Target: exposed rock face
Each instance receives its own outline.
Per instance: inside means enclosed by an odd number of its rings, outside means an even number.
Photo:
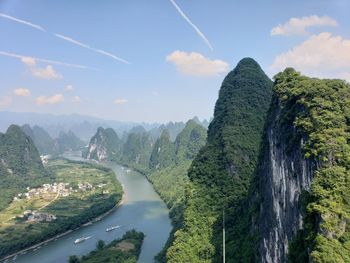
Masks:
[[[111,160],[115,160],[120,157],[121,145],[122,143],[113,129],[109,128],[105,129],[100,127],[95,135],[91,139],[87,151],[83,153],[83,157],[99,161]]]
[[[301,193],[305,190],[309,190],[316,164],[312,161],[305,159],[302,150],[303,142],[303,138],[297,135],[292,123],[287,123],[281,122],[281,117],[283,112],[277,99],[275,99],[274,107],[270,113],[270,118],[265,137],[265,143],[263,157],[259,167],[260,191],[262,198],[262,202],[260,208],[260,219],[259,226],[261,237],[259,248],[262,262],[274,263],[287,262],[288,244],[295,235],[298,230],[302,228],[302,221],[303,217],[302,212],[300,198]]]

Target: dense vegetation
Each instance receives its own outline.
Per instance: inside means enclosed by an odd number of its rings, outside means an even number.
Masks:
[[[71,130],[66,133],[62,131],[59,133],[58,138],[54,139],[50,136],[48,132],[41,127],[36,125],[31,128],[28,124],[24,124],[21,128],[27,136],[31,138],[35,146],[38,150],[40,154],[45,155],[50,154],[55,155],[71,150],[75,150],[79,149],[85,145],[83,141],[81,141]]]
[[[232,217],[237,213],[236,208],[242,199],[247,196],[248,189],[256,167],[264,124],[271,98],[272,90],[272,82],[264,73],[256,62],[249,58],[242,59],[235,69],[229,73],[223,82],[215,108],[214,118],[209,126],[207,142],[206,146],[200,150],[198,155],[192,163],[188,174],[190,181],[185,193],[185,207],[183,227],[175,233],[175,240],[167,252],[167,262],[219,262],[222,256],[221,249],[222,244],[221,225],[221,215],[224,208],[228,218]],[[232,223],[227,223],[228,232],[233,227]],[[236,257],[228,257],[226,261],[234,261]],[[232,236],[227,239],[236,237]]]
[[[99,127],[95,135],[91,138],[88,149],[85,150],[82,155],[86,158],[95,160],[99,161],[108,160],[116,161],[120,160],[120,157],[122,149],[122,142],[119,138],[116,132],[111,128],[106,129]]]
[[[149,162],[153,147],[153,141],[149,133],[143,130],[139,131],[140,132],[132,131],[130,132],[127,138],[127,140],[123,146],[122,154],[120,160],[121,163],[136,169],[145,174],[148,170]]]
[[[307,138],[304,147],[305,158],[310,158],[318,162],[318,169],[315,174],[309,192],[304,194],[304,203],[306,214],[304,221],[304,230],[299,232],[290,249],[290,262],[313,262],[317,263],[334,262],[350,262],[350,148],[350,85],[340,80],[323,80],[305,77],[301,75],[292,69],[287,69],[275,76],[275,86],[274,91],[281,102],[281,106],[286,113],[284,117],[285,121],[293,122],[298,132],[298,136]]]
[[[74,229],[87,222],[108,211],[116,205],[122,199],[122,187],[116,179],[115,174],[109,169],[101,166],[58,159],[59,160],[51,160],[48,165],[48,169],[52,177],[50,180],[43,181],[43,183],[68,183],[72,189],[69,195],[65,197],[61,196],[57,198],[53,198],[57,194],[51,195],[47,194],[45,198],[39,197],[26,198],[12,202],[7,208],[0,212],[1,223],[0,224],[0,257],[7,255],[47,239],[68,230]],[[56,216],[56,219],[52,221],[28,222],[22,215],[25,210],[35,210]],[[78,183],[88,183],[94,187],[87,190],[78,190]]]
[[[140,232],[136,232],[134,229],[125,233],[122,238],[114,240],[106,245],[103,240],[98,241],[96,245],[96,249],[92,251],[87,255],[83,256],[80,260],[77,256],[71,256],[69,259],[69,263],[98,263],[102,262],[111,263],[136,263],[140,253],[144,237],[144,234]]]
[[[86,144],[76,136],[72,131],[64,132],[61,131],[59,134],[58,138],[56,139],[56,143],[58,150],[59,153],[63,153],[67,151],[76,150],[80,149],[81,148]]]
[[[188,178],[187,173],[192,160],[198,152],[200,148],[204,146],[206,138],[206,131],[204,127],[193,120],[189,120],[184,128],[176,137],[175,142],[172,143],[166,130],[164,130],[161,136],[156,142],[150,160],[150,172],[146,175],[156,190],[167,205],[170,210],[170,214],[173,224],[173,230],[166,245],[156,258],[160,261],[165,261],[165,254],[167,249],[173,240],[175,231],[181,227],[183,219],[183,215],[186,185],[188,184]]]
[[[50,180],[50,176],[43,166],[39,154],[32,141],[17,125],[10,126],[5,134],[0,134],[0,211],[6,207],[12,200],[15,195],[27,187],[34,187],[40,185],[44,182]]]

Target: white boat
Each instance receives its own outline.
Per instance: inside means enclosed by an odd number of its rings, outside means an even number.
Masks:
[[[87,240],[91,238],[93,236],[89,236],[87,237],[83,237],[79,238],[74,241],[74,244],[78,244]]]
[[[113,226],[106,229],[106,232],[109,232],[116,229],[120,228],[122,226],[117,225],[119,226]]]

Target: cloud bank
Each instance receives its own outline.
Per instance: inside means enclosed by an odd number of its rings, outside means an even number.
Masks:
[[[47,104],[52,105],[60,103],[64,101],[64,96],[61,94],[56,94],[52,96],[40,96],[36,98],[36,104],[39,105],[43,105]]]
[[[326,16],[320,17],[316,15],[311,16],[299,18],[291,18],[289,21],[282,25],[281,24],[273,28],[270,33],[272,36],[279,35],[289,36],[294,35],[306,35],[309,33],[305,30],[308,28],[316,26],[332,26],[334,27],[338,25],[336,20]]]
[[[346,79],[350,82],[350,39],[345,39],[340,36],[334,36],[330,33],[324,32],[317,35],[313,35],[304,42],[288,51],[277,56],[272,64],[271,69],[276,72],[282,70],[287,67],[293,67],[297,70],[302,72],[302,73],[317,77],[338,78]]]
[[[176,67],[178,71],[186,75],[199,76],[207,77],[216,76],[227,72],[229,68],[229,64],[224,61],[220,60],[212,60],[206,57],[199,53],[193,52],[189,53],[182,51],[177,50],[173,52],[166,57],[166,61],[173,63]]]
[[[17,88],[19,89],[15,89],[13,92],[14,95],[22,97],[26,97],[30,96],[30,90],[25,88]]]
[[[128,103],[128,100],[126,99],[115,99],[114,101],[114,105],[115,104],[119,105]]]

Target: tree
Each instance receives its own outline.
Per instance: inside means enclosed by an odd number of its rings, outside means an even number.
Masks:
[[[79,263],[80,262],[79,258],[75,255],[73,255],[69,257],[69,263]]]
[[[97,250],[102,250],[105,246],[105,242],[103,240],[99,240],[96,245]]]

